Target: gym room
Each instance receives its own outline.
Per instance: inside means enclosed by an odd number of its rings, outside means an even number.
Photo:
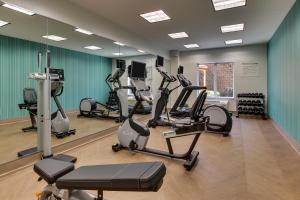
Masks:
[[[104,199],[145,200],[300,200],[300,86],[300,65],[300,0],[123,0],[0,0],[0,200],[96,200]]]

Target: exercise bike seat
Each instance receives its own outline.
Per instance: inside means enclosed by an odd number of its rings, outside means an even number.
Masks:
[[[75,189],[88,190],[95,190],[122,191],[158,191],[162,184],[166,171],[165,165],[161,162],[150,162],[146,163],[117,164],[108,165],[83,166],[63,176],[56,181],[56,186],[60,189],[67,189],[71,190]]]
[[[49,184],[51,184],[55,183],[57,179],[70,172],[74,170],[74,164],[70,162],[68,162],[52,159],[43,159],[45,160],[38,161],[38,162],[34,164],[34,171],[43,179]]]

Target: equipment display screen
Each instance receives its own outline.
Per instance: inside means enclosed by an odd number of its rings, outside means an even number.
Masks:
[[[117,68],[122,69],[120,70],[125,70],[126,66],[126,64],[125,60],[118,60],[120,59],[116,60],[117,64]]]
[[[178,74],[183,74],[184,68],[183,66],[179,66],[178,70]]]
[[[53,68],[49,68],[49,72],[51,76],[51,74],[58,76],[60,81],[64,81],[64,69]]]
[[[139,62],[135,61],[132,61],[131,68],[131,70],[130,77],[135,78],[146,78],[146,64],[144,63]]]
[[[156,65],[158,67],[163,67],[164,65],[164,58],[160,56],[157,56]]]

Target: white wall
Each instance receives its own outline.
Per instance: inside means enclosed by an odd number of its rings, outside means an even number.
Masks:
[[[195,85],[197,82],[197,64],[201,64],[219,62],[234,62],[234,90],[235,98],[238,93],[249,92],[261,92],[267,95],[267,47],[264,43],[263,45],[254,45],[241,47],[237,47],[217,49],[206,50],[192,51],[181,52],[179,61],[180,65],[184,66],[184,73],[188,79],[190,79]],[[255,77],[249,77],[241,76],[240,72],[240,68],[242,63],[258,63],[259,69],[259,75]],[[229,107],[231,111],[236,110],[235,100],[231,99]],[[172,70],[172,72],[176,72],[176,70]],[[177,66],[172,66],[173,68]],[[174,102],[174,99],[171,100]]]

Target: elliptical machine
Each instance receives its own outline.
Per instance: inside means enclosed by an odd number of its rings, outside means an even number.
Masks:
[[[181,86],[180,84],[173,88],[169,88],[170,84],[175,82],[178,80],[172,75],[171,75],[162,69],[164,63],[164,59],[158,56],[157,61],[156,68],[163,78],[160,86],[155,97],[153,102],[152,117],[149,121],[147,126],[155,128],[157,126],[170,126],[175,127],[179,124],[190,121],[193,117],[192,111],[201,106],[202,102],[202,98],[199,94],[188,112],[180,112],[180,115],[177,114],[177,112],[168,112],[167,106],[169,99],[170,94],[175,90]],[[187,84],[182,90],[180,94],[177,99],[177,100],[172,109],[176,106],[183,104],[183,106],[192,92],[197,92],[200,94],[202,90],[206,90],[206,87],[193,86],[187,79],[185,83],[182,79],[181,84]]]
[[[215,105],[212,105],[205,107],[202,113],[202,115],[210,118],[209,122],[207,125],[207,131],[210,132],[217,133],[221,133],[225,137],[229,136],[230,133],[232,128],[232,117],[228,110],[225,108],[221,106]],[[177,99],[177,100],[171,109],[169,113],[171,117],[185,117],[190,115],[190,113],[191,109],[185,107],[186,102],[189,97],[191,93],[191,90],[187,90],[187,92],[181,92],[181,93]],[[177,77],[180,83],[183,88],[192,87],[192,83],[183,75],[183,70],[184,70],[183,66],[178,67],[178,72]]]
[[[64,71],[63,69],[59,69],[49,68],[50,77],[51,76],[56,76],[59,78],[57,79],[53,79],[51,82],[51,95],[54,100],[58,110],[55,112],[51,114],[51,122],[52,133],[58,138],[62,138],[73,134],[74,135],[76,131],[75,129],[70,129],[70,122],[61,105],[59,98],[62,94],[64,89]]]
[[[133,86],[127,88],[131,89],[137,101],[133,109],[130,113],[128,117],[118,129],[118,135],[119,143],[112,146],[112,150],[116,152],[122,149],[126,149],[131,151],[138,152],[148,153],[171,158],[185,160],[184,166],[187,170],[191,170],[196,163],[199,153],[199,152],[193,150],[202,132],[205,131],[206,124],[210,118],[200,116],[202,115],[200,114],[206,98],[206,91],[204,90],[201,91],[201,102],[198,107],[194,107],[192,113],[192,117],[189,122],[185,122],[177,126],[177,128],[172,131],[164,132],[163,135],[166,140],[168,148],[168,152],[149,148],[146,147],[148,140],[150,136],[150,131],[148,127],[142,123],[137,121],[133,117],[135,111],[144,100],[150,104],[151,104],[151,100],[147,97],[143,95],[143,90],[137,90],[137,88]],[[171,139],[176,138],[187,136],[189,136],[194,134],[194,138],[187,152],[180,154],[174,153],[173,148],[171,143]],[[137,71],[141,70],[141,66],[139,66],[139,70],[132,62],[132,71],[133,75]]]
[[[146,83],[147,73],[146,69],[144,67],[144,63],[141,63],[136,61],[132,61],[133,64],[129,66],[128,67],[128,76],[130,80],[130,85],[134,85],[138,90],[144,90],[143,93],[143,95],[148,97],[151,101],[152,100],[151,89]],[[135,114],[141,114],[143,115],[150,114],[152,109],[152,104],[146,103],[148,102],[144,102],[136,109]],[[132,65],[141,65],[141,67],[138,67],[136,68],[142,70],[137,72],[140,72],[137,74],[133,74],[131,69],[132,67]],[[135,105],[129,105],[129,111],[130,113],[134,106]]]
[[[111,90],[110,94],[110,98],[114,99],[112,102],[104,104],[99,102],[92,98],[85,98],[80,101],[79,110],[80,114],[77,116],[79,117],[83,116],[86,117],[102,119],[113,119],[117,122],[122,122],[128,115],[128,103],[127,96],[124,95],[123,87],[120,81],[121,76],[125,73],[126,67],[125,60],[117,60],[117,70],[112,76],[110,75],[106,78],[106,82]],[[110,83],[114,86],[113,90],[109,83]],[[117,106],[115,105],[117,102]],[[114,115],[111,114],[114,113]]]
[[[225,137],[229,136],[232,128],[232,116],[227,109],[221,106],[217,105],[209,105],[211,106],[207,106],[203,111],[203,116],[206,116],[210,118],[210,120],[208,124],[207,125],[207,131],[210,132],[215,133],[219,133],[223,135]]]

